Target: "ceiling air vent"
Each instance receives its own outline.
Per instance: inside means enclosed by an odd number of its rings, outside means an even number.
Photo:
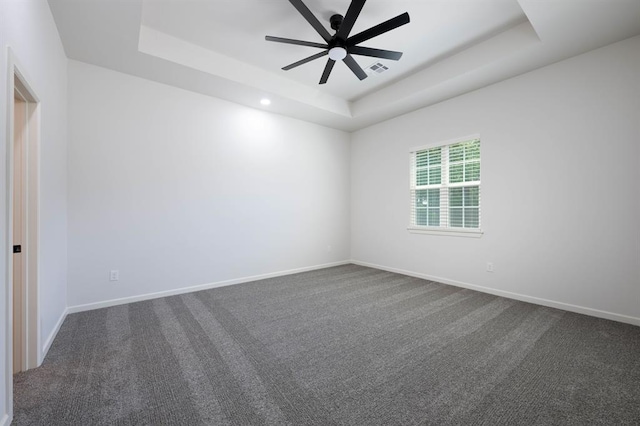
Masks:
[[[379,62],[377,62],[366,68],[368,69],[366,69],[368,73],[373,74],[380,74],[385,72],[389,70],[389,68],[383,64]]]

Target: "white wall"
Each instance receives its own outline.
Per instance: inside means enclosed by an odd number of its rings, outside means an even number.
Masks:
[[[0,299],[0,365],[5,366],[5,351],[12,336],[7,330],[5,306],[7,301],[6,260],[8,243],[6,234],[7,208],[7,174],[6,170],[7,152],[7,100],[12,94],[7,94],[7,45],[11,48],[41,101],[41,165],[40,188],[40,283],[41,349],[55,328],[66,308],[67,231],[66,226],[66,179],[67,93],[66,78],[67,60],[47,3],[43,0],[0,0],[0,130],[0,163],[3,167],[0,176],[0,275],[5,283]],[[0,402],[0,424],[9,407],[6,400],[11,380],[2,367],[0,373],[2,384]]]
[[[69,71],[69,274],[68,303],[70,307],[240,278],[348,260],[350,255],[349,202],[349,134],[262,111],[70,60]],[[109,282],[110,269],[120,270],[120,281]]]
[[[483,286],[489,291],[509,292],[616,314],[618,319],[640,324],[640,37],[635,37],[362,130],[353,134],[351,155],[352,197],[352,258],[359,261],[431,276],[463,285]],[[482,137],[482,227],[485,233],[481,239],[413,234],[407,231],[409,212],[409,148],[477,133]],[[485,272],[486,262],[494,262],[495,273]]]

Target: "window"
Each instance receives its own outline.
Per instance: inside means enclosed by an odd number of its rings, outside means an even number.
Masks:
[[[480,173],[480,138],[474,138],[445,145],[416,150],[410,153],[411,164],[410,193],[410,223],[409,230],[421,232],[454,234],[476,236],[480,236],[480,188],[481,184]]]

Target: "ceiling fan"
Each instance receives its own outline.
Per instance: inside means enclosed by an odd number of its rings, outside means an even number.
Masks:
[[[410,22],[409,14],[406,12],[350,37],[348,37],[364,5],[367,0],[352,0],[345,16],[334,14],[330,19],[331,28],[337,32],[332,36],[303,2],[302,0],[288,0],[318,33],[324,39],[325,44],[285,38],[269,36],[264,37],[268,41],[325,49],[323,51],[281,68],[286,71],[327,55],[329,58],[322,74],[319,84],[326,83],[336,61],[342,60],[360,80],[366,79],[367,75],[364,70],[360,67],[351,55],[360,55],[393,60],[399,60],[403,52],[392,51],[358,46],[358,44],[406,24]]]

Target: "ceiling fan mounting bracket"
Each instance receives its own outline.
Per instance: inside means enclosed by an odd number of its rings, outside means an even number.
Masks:
[[[330,17],[330,25],[333,30],[338,31],[342,23],[344,18],[341,14],[335,14]]]

